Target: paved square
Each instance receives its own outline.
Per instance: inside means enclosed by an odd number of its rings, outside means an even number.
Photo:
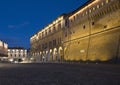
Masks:
[[[4,64],[0,63],[0,85],[120,85],[120,65],[115,65],[109,64],[111,65],[103,64],[65,64],[67,63],[61,64],[40,64],[42,63],[36,64]]]

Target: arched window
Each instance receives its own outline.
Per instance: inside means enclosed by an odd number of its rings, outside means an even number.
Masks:
[[[110,2],[108,1],[110,0],[106,0],[106,3]]]
[[[59,22],[58,27],[58,29],[61,29],[61,24]]]
[[[53,29],[54,33],[56,31],[56,27],[54,25]]]
[[[97,8],[100,8],[99,4],[98,6],[97,4]]]
[[[42,37],[44,37],[44,32],[42,32]]]
[[[51,33],[51,28],[49,28],[49,33]]]
[[[47,30],[45,30],[45,35],[47,35]]]

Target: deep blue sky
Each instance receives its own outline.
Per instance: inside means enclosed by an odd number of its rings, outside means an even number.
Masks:
[[[21,46],[27,48],[31,47],[30,46],[30,40],[29,42],[30,37],[34,34],[39,30],[48,24],[60,15],[64,13],[67,13],[72,11],[84,4],[84,3],[88,1],[89,0],[0,0],[0,40],[2,40],[8,43],[9,47]]]

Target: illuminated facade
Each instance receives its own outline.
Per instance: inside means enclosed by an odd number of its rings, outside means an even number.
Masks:
[[[31,44],[31,49],[33,56],[34,56],[38,59],[36,60],[43,61],[59,61],[63,59],[63,55],[62,40],[62,29],[64,29],[65,25],[65,17],[66,15],[64,14],[60,16],[55,20],[44,28],[34,35],[32,36],[30,40]]]
[[[8,57],[7,52],[8,48],[8,44],[3,42],[3,41],[0,40],[0,57]]]
[[[14,48],[9,48],[8,51],[8,58],[15,59],[20,59],[28,57],[27,56],[27,50],[23,48],[17,47],[12,47]]]
[[[120,1],[118,0],[90,0],[90,1],[86,3],[86,4],[74,11],[68,14],[60,16],[50,24],[31,37],[30,41],[31,43],[31,51],[34,57],[38,58],[38,60],[43,61],[60,61],[64,60],[75,61],[105,61],[120,59],[120,12]]]

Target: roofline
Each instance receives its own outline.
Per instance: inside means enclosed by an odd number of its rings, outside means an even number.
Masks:
[[[62,16],[67,17],[68,17],[79,11],[79,10],[83,8],[87,5],[95,1],[96,0],[88,0],[88,1],[79,7],[75,10],[71,12],[67,13],[64,13],[59,16],[51,22],[51,23],[55,20],[56,20],[60,17]],[[50,24],[49,22],[49,24],[45,26],[34,34],[29,38],[31,38],[35,35],[37,34],[47,26]]]
[[[77,12],[83,8],[87,6],[85,5],[88,5],[96,0],[89,0],[82,5],[73,11],[68,14],[68,16],[70,16]]]
[[[26,49],[23,47],[8,47],[8,49]]]
[[[64,13],[58,16],[58,17],[53,20],[48,24],[42,28],[30,37],[30,38],[37,34],[46,27],[50,24],[55,20],[56,20],[60,17],[62,16],[65,17],[69,14]]]

